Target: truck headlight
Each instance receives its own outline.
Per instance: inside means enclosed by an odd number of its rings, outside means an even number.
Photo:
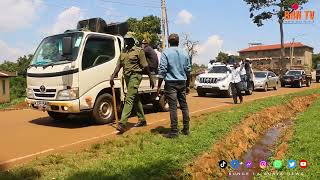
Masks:
[[[30,99],[34,98],[34,94],[33,89],[29,88],[26,89],[27,97],[27,98],[31,98]]]
[[[225,77],[217,78],[217,82],[224,81],[227,77],[226,75]]]
[[[79,96],[79,89],[77,88],[71,88],[73,89],[69,89],[61,90],[59,91],[57,96],[57,100],[73,100],[78,98]]]

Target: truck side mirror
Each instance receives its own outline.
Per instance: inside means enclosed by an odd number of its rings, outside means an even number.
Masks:
[[[68,55],[72,54],[72,37],[64,37],[63,40],[63,55]]]

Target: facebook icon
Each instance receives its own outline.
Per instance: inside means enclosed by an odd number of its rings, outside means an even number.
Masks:
[[[238,169],[240,165],[239,161],[237,160],[232,160],[230,166],[234,169]]]

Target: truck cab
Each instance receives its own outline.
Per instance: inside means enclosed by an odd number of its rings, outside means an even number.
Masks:
[[[98,125],[112,122],[115,116],[112,100],[112,90],[110,86],[110,76],[114,71],[122,49],[124,48],[124,39],[120,36],[109,34],[86,31],[76,30],[52,36],[45,38],[40,44],[35,53],[32,61],[27,71],[27,96],[26,101],[30,107],[48,112],[49,116],[56,120],[64,119],[71,114],[76,114],[85,113],[90,115]],[[139,93],[144,104],[152,103],[162,110],[167,111],[168,107],[164,97],[160,95],[160,101],[156,101],[157,96],[156,89],[151,89],[148,76],[144,76],[139,89]],[[121,105],[125,98],[126,90],[125,84],[122,75],[121,71],[115,81],[115,88],[117,103],[117,110],[120,111]]]

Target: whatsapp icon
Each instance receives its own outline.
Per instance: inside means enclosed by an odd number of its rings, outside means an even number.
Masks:
[[[273,163],[274,168],[278,170],[282,168],[283,165],[281,160],[275,160]]]

